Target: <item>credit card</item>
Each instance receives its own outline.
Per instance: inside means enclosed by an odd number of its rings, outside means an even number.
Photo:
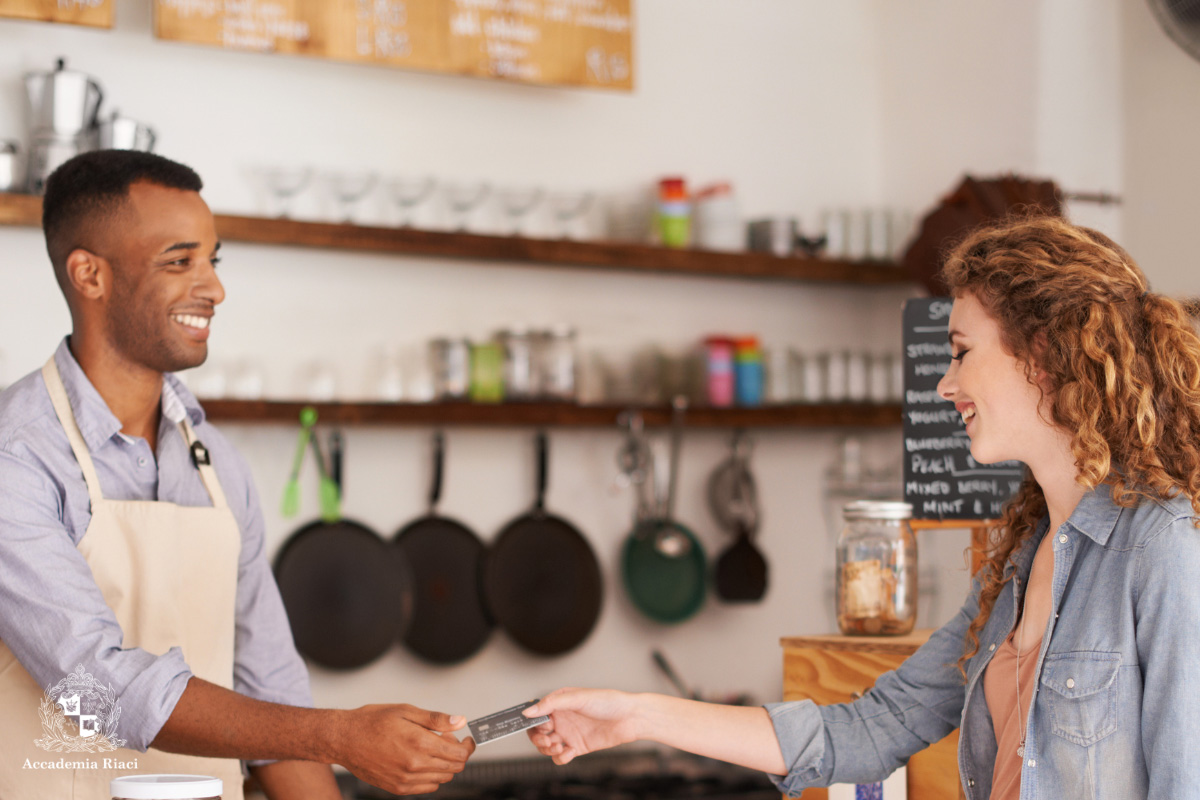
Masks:
[[[541,724],[549,720],[548,715],[530,718],[523,716],[521,712],[539,701],[534,700],[470,721],[468,727],[476,744],[481,745]]]

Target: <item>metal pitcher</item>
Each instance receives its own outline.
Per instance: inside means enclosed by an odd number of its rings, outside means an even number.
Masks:
[[[65,69],[65,59],[59,58],[53,72],[28,72],[24,77],[29,105],[30,132],[52,132],[60,136],[74,136],[94,128],[103,95],[100,85],[88,75]]]
[[[14,192],[22,188],[18,179],[19,171],[18,146],[16,142],[0,140],[0,192]]]
[[[144,123],[125,117],[120,116],[119,112],[114,111],[111,117],[101,121],[99,125],[98,145],[100,149],[121,149],[151,152],[157,139],[154,129]]]

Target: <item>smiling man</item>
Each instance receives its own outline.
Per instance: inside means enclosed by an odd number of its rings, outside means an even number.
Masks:
[[[203,364],[214,315],[225,294],[216,272],[220,245],[212,214],[200,196],[201,181],[192,169],[152,154],[130,151],[95,151],[69,160],[47,180],[43,222],[49,256],[71,313],[72,330],[45,366],[0,394],[0,715],[0,798],[108,798],[111,777],[132,773],[192,773],[223,778],[225,800],[242,797],[241,759],[273,800],[340,797],[329,764],[340,764],[373,784],[401,794],[430,792],[461,770],[475,745],[449,734],[465,720],[404,705],[380,705],[351,710],[312,709],[306,669],[298,656],[264,550],[263,517],[246,463],[212,425],[174,372]],[[77,718],[53,714],[60,697],[81,698]]]

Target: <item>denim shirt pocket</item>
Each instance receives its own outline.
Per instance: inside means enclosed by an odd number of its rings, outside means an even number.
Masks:
[[[1081,746],[1090,746],[1117,730],[1118,677],[1121,655],[1114,652],[1082,651],[1046,655],[1041,682],[1048,691],[1044,694],[1051,713],[1053,734]]]

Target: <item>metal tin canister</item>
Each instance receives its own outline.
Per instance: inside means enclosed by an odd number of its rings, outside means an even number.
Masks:
[[[432,370],[434,395],[436,399],[463,399],[467,397],[470,385],[470,362],[471,358],[469,341],[463,339],[439,338],[430,341],[430,365]]]
[[[514,327],[499,331],[496,336],[503,349],[504,358],[503,371],[503,387],[505,400],[529,400],[537,394],[538,386],[533,337],[527,329]]]
[[[577,395],[577,374],[576,331],[568,325],[560,324],[545,331],[539,336],[536,351],[538,385],[541,395],[551,399],[567,401],[575,400]]]
[[[179,774],[122,775],[110,781],[110,794],[114,800],[220,800],[223,789],[223,781],[218,778],[206,776]]]

